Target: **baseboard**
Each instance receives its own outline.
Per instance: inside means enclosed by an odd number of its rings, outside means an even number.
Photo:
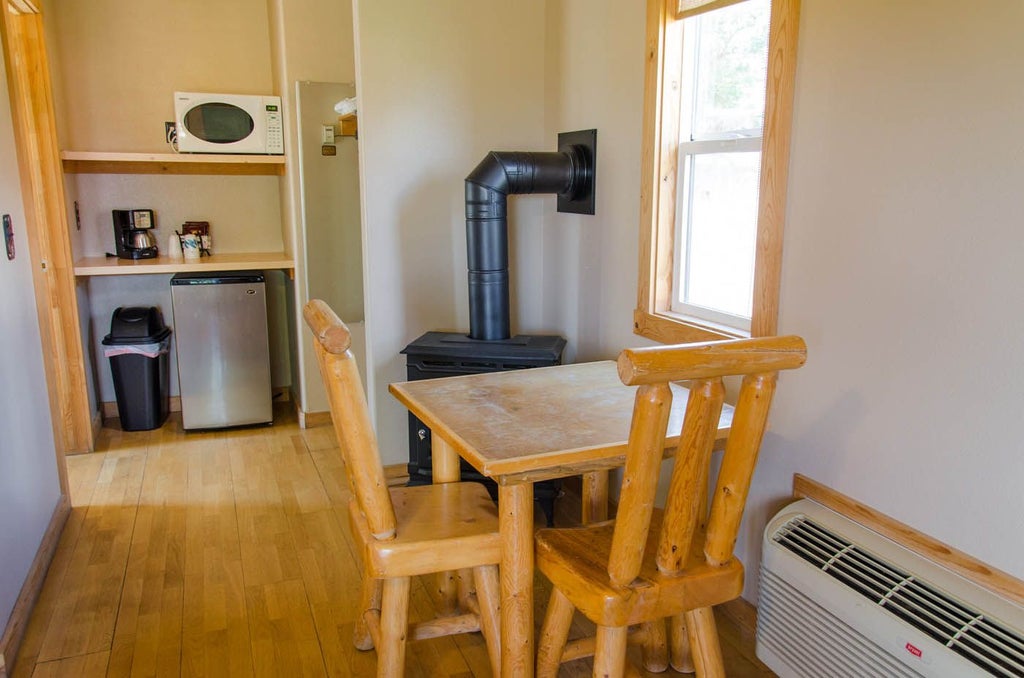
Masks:
[[[331,415],[329,411],[321,412],[306,412],[302,410],[296,401],[296,409],[298,414],[299,424],[301,428],[305,429],[328,425],[332,423]]]
[[[757,623],[757,608],[753,604],[742,598],[737,598],[733,600],[717,606],[718,610],[726,615],[743,633],[747,634],[751,637],[755,636]]]
[[[102,411],[101,424],[103,419],[110,419],[119,417],[119,413],[116,401],[101,403]],[[272,398],[274,402],[283,402],[291,400],[290,391],[287,387],[279,387],[272,390]],[[180,396],[169,396],[169,411],[173,412],[177,412],[181,411],[181,400]],[[94,421],[94,439],[98,432],[98,427],[96,427]]]
[[[119,412],[116,401],[112,402],[104,402],[101,404],[102,408],[102,419],[111,419],[119,417]],[[181,401],[180,396],[169,396],[169,412],[181,412]]]
[[[409,480],[408,469],[408,464],[402,463],[400,464],[388,465],[384,466],[384,472],[386,483],[389,487],[402,486],[407,485]]]
[[[62,494],[56,506],[7,623],[0,641],[0,678],[6,678],[13,665],[25,633],[30,616],[41,592],[47,571],[53,558],[66,521],[70,513],[70,502],[67,495]]]

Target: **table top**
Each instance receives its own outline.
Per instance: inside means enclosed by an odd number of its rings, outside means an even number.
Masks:
[[[405,406],[482,474],[503,483],[528,482],[623,466],[636,388],[621,384],[613,360],[511,371],[495,372],[391,384],[390,391]],[[674,454],[689,392],[681,386],[673,385],[673,405],[668,427],[667,454]],[[718,439],[725,439],[731,424],[733,407],[725,405],[719,422]]]

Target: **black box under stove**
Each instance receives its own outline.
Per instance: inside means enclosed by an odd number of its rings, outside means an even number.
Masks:
[[[407,377],[409,381],[461,375],[551,366],[561,364],[561,358],[566,342],[562,337],[541,335],[518,335],[506,340],[476,340],[460,333],[428,332],[411,343],[401,352],[407,356]],[[409,414],[409,442],[410,448],[408,470],[411,485],[429,484],[432,480],[431,434],[429,428],[414,415]],[[553,518],[553,501],[560,491],[560,481],[553,480],[535,483],[535,500],[540,503],[550,525]],[[463,460],[461,464],[461,479],[483,482],[496,497],[496,487],[493,482],[481,475]]]

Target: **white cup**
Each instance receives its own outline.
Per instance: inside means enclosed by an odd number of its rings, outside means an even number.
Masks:
[[[180,238],[177,233],[173,233],[168,236],[167,249],[167,256],[173,259],[183,259],[183,252]]]
[[[181,237],[182,249],[185,260],[195,260],[199,259],[201,254],[199,245],[200,245],[199,237],[194,234],[186,234]]]

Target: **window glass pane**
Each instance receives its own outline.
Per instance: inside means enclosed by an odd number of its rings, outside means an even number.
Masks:
[[[686,248],[683,264],[683,283],[680,287],[680,302],[747,318],[751,316],[760,160],[760,152],[733,152],[690,155],[688,182]]]
[[[688,21],[696,22],[696,63],[694,105],[691,138],[696,139],[744,136],[749,134],[741,131],[755,130],[754,136],[759,136],[763,126],[770,0],[749,0],[744,2],[700,15]]]

